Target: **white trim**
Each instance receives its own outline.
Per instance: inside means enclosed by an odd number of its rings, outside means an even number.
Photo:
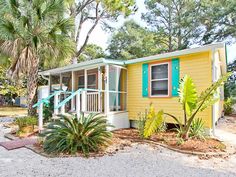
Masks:
[[[125,64],[131,64],[141,62],[145,62],[153,60],[161,59],[172,58],[170,57],[175,57],[188,54],[197,53],[207,51],[209,51],[216,48],[222,48],[224,47],[224,43],[218,43],[216,44],[212,44],[199,47],[188,49],[180,50],[172,52],[160,54],[152,56],[140,58],[128,60],[129,61],[125,61]]]
[[[164,62],[162,63],[150,64],[149,79],[150,86],[149,87],[149,97],[169,97],[170,95],[170,73],[169,75],[170,71],[170,62]],[[151,90],[152,86],[152,81],[161,81],[164,79],[153,79],[153,80],[151,79],[152,71],[152,67],[155,66],[161,65],[165,65],[166,63],[168,68],[167,75],[168,73],[168,78],[164,80],[167,80],[168,82],[168,94],[166,95],[152,95],[152,88]]]
[[[110,110],[110,105],[109,100],[110,102],[109,98],[110,100],[109,95],[109,66],[108,63],[105,67],[105,79],[106,77],[105,86],[105,114],[107,114],[110,112],[109,108]]]
[[[155,55],[146,57],[123,61],[121,60],[117,60],[107,59],[101,58],[83,62],[77,64],[73,64],[63,67],[53,69],[45,71],[39,72],[39,75],[48,75],[51,73],[53,74],[79,70],[86,69],[90,69],[91,65],[93,67],[103,66],[107,64],[121,65],[122,66],[135,63],[142,62],[148,62],[154,60],[163,59],[180,56],[181,55],[183,55],[208,51],[219,48],[225,48],[225,44],[223,43],[215,43],[217,44],[212,44],[194,48],[181,50],[172,52]]]
[[[71,71],[75,71],[81,69],[88,69],[97,68],[99,66],[103,66],[107,64],[124,65],[125,63],[125,61],[120,60],[116,60],[101,58],[97,58],[99,59],[95,59],[83,62],[76,64],[72,64],[62,67],[52,69],[44,71],[39,72],[39,75],[49,75],[50,73],[54,73],[54,74],[58,73],[62,73]]]
[[[215,124],[216,116],[215,111],[216,107],[216,103],[212,105],[212,133],[214,137],[215,135]],[[212,49],[212,83],[216,82],[215,81],[215,49]]]
[[[72,87],[71,91],[74,92],[74,89],[75,85],[74,80],[75,76],[74,75],[74,71],[71,71],[71,83],[72,81],[71,86]],[[75,100],[73,97],[71,100],[71,111],[74,111],[75,109]]]

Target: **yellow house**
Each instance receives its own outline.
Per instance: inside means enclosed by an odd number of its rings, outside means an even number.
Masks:
[[[186,74],[192,77],[198,91],[201,92],[226,73],[226,55],[225,44],[220,43],[194,48],[129,60],[123,60],[97,59],[40,72],[39,74],[43,76],[48,82],[47,94],[40,93],[45,91],[45,87],[39,91],[39,101],[37,105],[39,108],[39,120],[41,126],[43,117],[42,116],[43,103],[51,98],[54,100],[54,114],[64,114],[67,112],[75,113],[78,115],[82,112],[88,113],[93,112],[100,113],[107,117],[107,120],[117,128],[127,128],[134,125],[134,121],[138,119],[138,113],[143,112],[148,108],[151,102],[155,106],[156,110],[162,109],[166,112],[173,114],[182,119],[183,115],[178,99],[178,94],[179,80]],[[214,130],[215,124],[222,115],[223,107],[223,101],[224,97],[223,88],[220,88],[218,92],[221,100],[197,116],[205,121],[205,127],[209,130]],[[171,119],[166,118],[167,123],[176,123]]]

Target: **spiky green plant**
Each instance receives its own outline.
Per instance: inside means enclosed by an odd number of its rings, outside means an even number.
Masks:
[[[144,138],[144,133],[145,125],[147,118],[147,110],[145,110],[145,113],[140,112],[138,115],[138,119],[137,124],[138,122],[138,128],[139,136],[142,138]]]
[[[204,123],[202,119],[198,118],[193,120],[191,125],[190,130],[189,136],[192,137],[200,139],[205,139]]]
[[[181,121],[176,116],[168,113],[163,113],[171,117],[178,123],[180,132],[181,132],[181,138],[186,139],[188,139],[189,135],[190,126],[191,126],[194,119],[198,113],[204,111],[208,106],[212,105],[217,102],[219,98],[215,97],[215,93],[216,93],[218,88],[223,85],[223,84],[227,79],[231,73],[228,73],[220,78],[217,82],[214,83],[208,88],[204,91],[198,96],[196,91],[196,87],[191,78],[187,75],[180,81],[179,96],[179,101],[182,106],[183,111],[184,115],[184,121],[182,125]]]
[[[45,152],[50,153],[65,153],[74,154],[79,151],[83,152],[87,156],[91,152],[95,152],[99,151],[101,147],[107,147],[111,141],[112,133],[106,129],[110,126],[107,122],[106,118],[95,114],[89,114],[87,117],[82,114],[79,118],[75,117],[70,117],[63,116],[58,120],[47,125],[46,129],[40,136],[44,138],[43,145]]]

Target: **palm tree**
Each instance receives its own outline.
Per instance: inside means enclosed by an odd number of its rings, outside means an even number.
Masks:
[[[62,59],[69,58],[73,53],[75,48],[73,43],[70,38],[70,34],[73,29],[73,20],[65,17],[65,6],[63,0],[0,0],[0,46],[1,52],[7,55],[11,58],[11,66],[9,69],[8,74],[11,78],[16,79],[23,75],[27,77],[27,91],[28,113],[30,116],[36,112],[32,107],[33,106],[37,88],[39,64],[47,60],[54,58]]]

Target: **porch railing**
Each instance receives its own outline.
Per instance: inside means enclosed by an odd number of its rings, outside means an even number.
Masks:
[[[47,97],[42,99],[38,101],[38,103],[34,105],[34,107],[38,107],[39,113],[39,129],[42,129],[43,111],[43,105],[44,103],[48,103],[50,98],[54,97],[54,115],[59,114],[59,110],[60,108],[60,113],[63,114],[65,113],[65,106],[67,102],[68,102],[75,97],[76,105],[75,109],[76,111],[77,116],[78,116],[83,112],[89,112],[100,113],[104,111],[105,113],[109,112],[109,104],[107,108],[104,106],[107,105],[109,101],[109,96],[107,101],[105,95],[108,95],[109,93],[113,93],[117,94],[117,96],[120,94],[127,94],[127,92],[117,91],[110,91],[94,89],[78,89],[77,91],[73,92],[60,91],[56,91],[52,94]],[[66,98],[62,101],[59,100],[61,94],[68,95],[70,96],[66,96]],[[117,108],[119,107],[116,104]],[[118,99],[117,102],[118,104]]]

